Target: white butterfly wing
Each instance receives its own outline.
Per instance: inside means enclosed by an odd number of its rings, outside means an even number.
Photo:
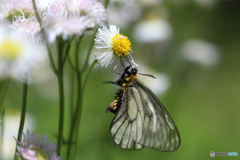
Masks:
[[[180,143],[180,137],[177,129],[175,124],[165,108],[155,95],[149,89],[149,88],[139,81],[133,81],[133,86],[129,87],[129,86],[124,90],[122,102],[121,106],[119,110],[113,120],[110,126],[110,131],[112,138],[118,146],[122,148],[132,150],[130,149],[138,150],[144,147],[152,148],[156,150],[163,151],[174,151],[179,147]]]

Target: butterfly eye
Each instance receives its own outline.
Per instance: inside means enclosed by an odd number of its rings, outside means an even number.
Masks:
[[[132,71],[133,74],[137,74],[137,69],[135,68],[133,68]]]

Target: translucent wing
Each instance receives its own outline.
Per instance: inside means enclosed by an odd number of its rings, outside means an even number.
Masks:
[[[119,110],[113,120],[110,126],[110,131],[112,138],[119,147],[126,149],[130,149],[138,150],[144,148],[139,144],[135,142],[140,141],[142,133],[143,112],[142,114],[143,107],[141,110],[138,110],[138,106],[136,104],[136,100],[135,102],[134,97],[131,92],[132,92],[132,87],[127,87],[129,88],[126,88],[123,94],[123,99],[122,104]]]
[[[133,86],[129,86],[124,90],[122,103],[120,108],[113,120],[110,126],[110,131],[112,138],[119,147],[126,149],[130,149],[138,150],[144,147],[152,148],[156,150],[163,151],[174,151],[179,147],[180,143],[180,137],[176,126],[165,108],[155,95],[151,91],[151,90],[139,81],[133,81]]]
[[[152,103],[153,105],[154,111],[153,109],[152,115],[163,116],[161,117],[165,120],[166,128],[165,128],[167,132],[166,131],[167,138],[165,142],[165,135],[161,135],[159,131],[164,126],[157,126],[158,129],[156,131],[152,130],[148,130],[148,132],[153,133],[157,133],[155,134],[159,136],[153,137],[155,138],[154,142],[156,143],[152,144],[146,143],[150,138],[151,140],[154,138],[150,137],[149,138],[149,134],[143,134],[143,135],[139,144],[146,147],[161,151],[168,152],[174,151],[178,149],[180,145],[181,142],[179,133],[177,128],[175,124],[170,115],[164,106],[157,97],[148,87],[138,80],[134,81],[134,85],[137,89],[142,97],[148,97],[148,100],[142,98],[144,104],[144,101],[151,101],[150,104]],[[147,104],[142,106],[147,109],[148,108]],[[154,116],[152,116],[152,119],[154,119]],[[165,131],[161,133],[165,134]],[[143,129],[143,133],[144,131],[146,129]],[[153,125],[154,127],[154,122]]]

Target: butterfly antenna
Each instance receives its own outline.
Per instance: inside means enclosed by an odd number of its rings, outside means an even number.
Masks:
[[[111,84],[118,85],[118,83],[117,82],[109,81],[104,81],[101,83],[106,84]]]
[[[137,73],[141,75],[150,77],[155,79],[157,78],[152,75],[148,74],[145,74]]]

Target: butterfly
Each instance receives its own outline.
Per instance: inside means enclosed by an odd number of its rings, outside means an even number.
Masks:
[[[181,142],[179,132],[175,124],[170,115],[164,106],[154,93],[142,82],[137,78],[137,74],[138,70],[131,66],[125,67],[125,69],[119,80],[115,82],[111,81],[105,81],[104,84],[113,84],[117,85],[121,87],[119,90],[115,99],[107,108],[107,112],[111,112],[116,114],[110,125],[110,133],[112,138],[116,144],[120,147],[124,149],[133,150],[139,150],[145,147],[151,148],[155,150],[166,152],[171,152],[177,150],[179,147]],[[146,76],[154,77],[150,75]]]

